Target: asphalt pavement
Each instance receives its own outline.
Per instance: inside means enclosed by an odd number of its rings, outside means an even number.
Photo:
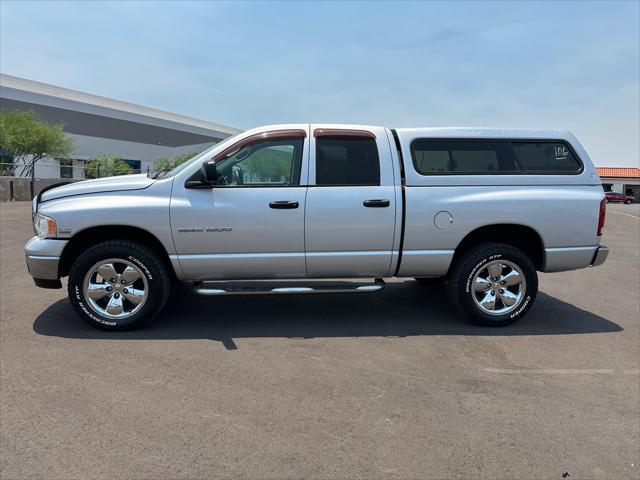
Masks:
[[[640,207],[610,204],[603,242],[612,248],[603,267],[540,276],[541,294],[528,316],[507,328],[489,329],[471,325],[449,304],[443,287],[428,288],[410,280],[392,281],[381,294],[205,298],[177,291],[160,317],[145,330],[119,333],[101,332],[77,319],[63,291],[37,289],[27,273],[22,246],[32,236],[29,203],[0,204],[0,479],[44,478],[48,479],[133,478],[164,479],[225,478],[370,478],[408,479],[412,478],[561,479],[567,471],[573,479],[640,478]]]

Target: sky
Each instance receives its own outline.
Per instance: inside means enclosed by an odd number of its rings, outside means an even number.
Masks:
[[[569,129],[575,133],[598,166],[640,166],[640,2],[390,2],[82,2],[37,2],[2,0],[0,4],[0,72],[153,107],[243,129],[271,123],[322,122],[373,124],[394,127],[462,126]]]

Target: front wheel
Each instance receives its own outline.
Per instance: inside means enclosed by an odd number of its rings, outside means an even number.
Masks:
[[[537,273],[534,265],[527,255],[518,249],[506,244],[490,243],[473,247],[461,254],[452,267],[449,283],[450,293],[452,301],[466,316],[476,323],[488,326],[503,326],[514,322],[524,316],[535,300],[538,289]]]
[[[633,202],[630,200],[626,200],[625,199],[624,204],[630,204]]]
[[[146,324],[157,315],[166,302],[170,287],[170,278],[162,261],[155,253],[137,242],[122,240],[113,240],[98,244],[86,250],[73,264],[70,271],[68,283],[68,296],[74,308],[81,318],[96,327],[107,330],[126,330],[140,327]]]

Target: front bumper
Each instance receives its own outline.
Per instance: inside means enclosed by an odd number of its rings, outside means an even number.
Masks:
[[[598,266],[604,263],[608,255],[609,251],[608,247],[604,246],[599,246],[597,249],[592,261],[591,265],[593,267]]]
[[[36,236],[29,240],[25,246],[25,252],[27,267],[30,274],[38,286],[42,286],[46,288],[57,288],[59,277],[59,266],[60,258],[68,240],[48,239],[42,239]]]

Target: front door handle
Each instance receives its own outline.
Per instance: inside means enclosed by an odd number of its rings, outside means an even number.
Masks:
[[[299,203],[296,201],[271,201],[269,204],[270,208],[275,209],[295,209],[299,207]]]
[[[372,199],[370,200],[366,200],[363,202],[363,206],[373,208],[382,208],[389,207],[391,202],[387,199]]]

